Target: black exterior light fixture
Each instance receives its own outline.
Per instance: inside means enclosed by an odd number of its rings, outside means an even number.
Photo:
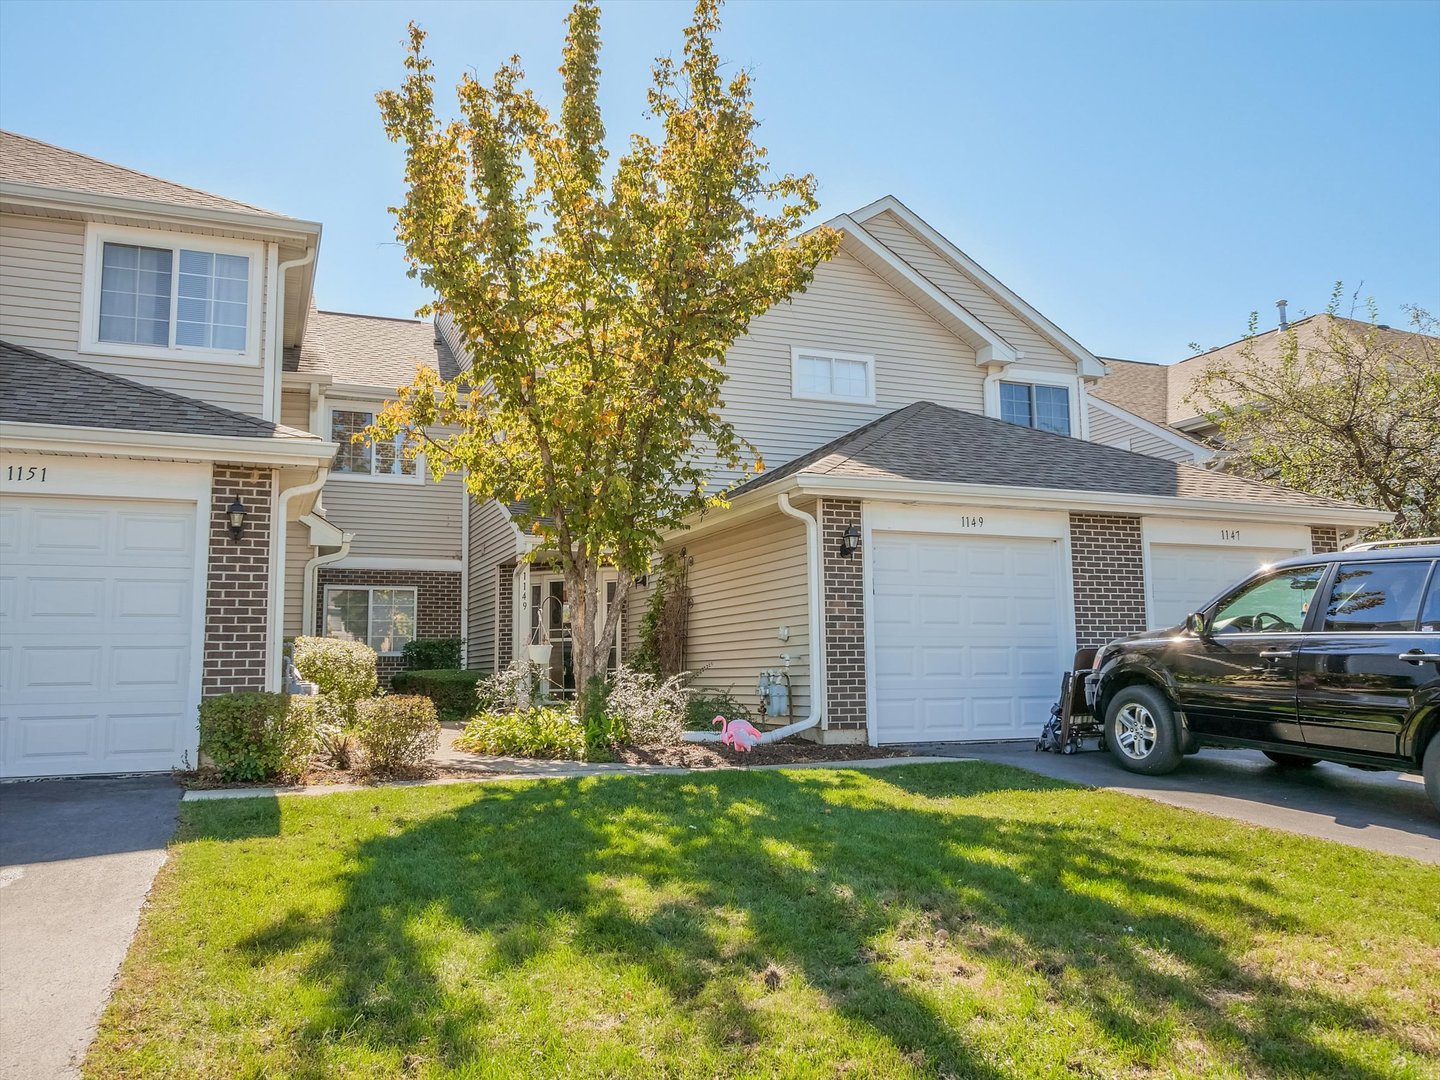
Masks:
[[[237,541],[241,539],[247,514],[246,508],[237,497],[227,509],[226,513],[229,532],[232,540]]]
[[[861,529],[855,525],[851,525],[845,531],[842,537],[839,552],[842,557],[848,558],[852,557],[860,550],[861,542]]]

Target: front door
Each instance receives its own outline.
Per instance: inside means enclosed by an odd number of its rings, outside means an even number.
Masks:
[[[1391,756],[1400,752],[1400,737],[1417,703],[1440,692],[1440,664],[1406,657],[1432,656],[1440,651],[1440,583],[1432,583],[1426,608],[1437,608],[1428,621],[1420,617],[1427,583],[1435,574],[1433,561],[1425,559],[1357,561],[1339,565],[1328,591],[1320,633],[1301,647],[1298,690],[1299,714],[1305,742],[1316,747],[1355,753]]]
[[[544,664],[551,694],[562,697],[572,697],[576,690],[573,663],[573,635],[567,589],[562,575],[555,573],[540,573],[532,571],[530,581],[530,616],[527,645],[550,645],[548,661]],[[603,583],[603,599],[599,619],[605,618],[616,592],[616,582],[613,577]],[[606,670],[614,671],[619,660],[618,648],[619,628],[617,627],[616,642],[612,644]]]
[[[1324,566],[1307,566],[1277,571],[1258,577],[1217,603],[1209,619],[1207,635],[1176,651],[1171,658],[1179,702],[1192,732],[1223,737],[1299,743],[1302,739],[1295,705],[1297,660],[1311,603],[1324,571]]]

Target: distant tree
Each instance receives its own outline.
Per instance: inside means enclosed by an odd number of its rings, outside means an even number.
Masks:
[[[570,11],[563,55],[563,100],[556,120],[527,88],[518,56],[501,67],[488,87],[466,75],[458,86],[459,119],[437,119],[425,34],[412,23],[404,85],[377,95],[388,136],[405,147],[407,199],[393,211],[410,270],[439,297],[421,313],[449,312],[475,363],[471,371],[448,381],[426,368],[377,417],[370,438],[404,437],[407,454],[422,452],[436,477],[460,470],[476,498],[525,503],[521,524],[540,536],[563,568],[572,615],[576,686],[587,688],[604,667],[632,575],[644,573],[657,540],[695,511],[724,502],[707,491],[714,467],[762,469],[758,455],[721,415],[724,353],[755,316],[804,288],[839,241],[832,229],[801,230],[817,204],[813,176],[773,175],[756,135],[749,72],[724,73],[713,42],[720,26],[717,0],[700,0],[685,34],[682,58],[657,60],[647,106],[655,135],[635,133],[611,168],[599,107],[599,8],[583,0]],[[599,622],[602,567],[620,569],[616,599]]]
[[[1342,291],[1338,284],[1327,312],[1306,326],[1303,337],[1297,325],[1281,332],[1278,354],[1261,358],[1253,345],[1257,316],[1251,317],[1250,336],[1235,362],[1215,361],[1193,385],[1188,401],[1218,426],[1228,470],[1314,494],[1351,500],[1394,513],[1394,522],[1376,534],[1408,537],[1440,535],[1440,341],[1435,320],[1424,310],[1412,309],[1409,331],[1380,326],[1372,303],[1367,322],[1337,316]]]

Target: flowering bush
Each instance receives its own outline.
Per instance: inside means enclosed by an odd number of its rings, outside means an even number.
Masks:
[[[354,734],[368,766],[374,770],[391,771],[419,766],[437,749],[440,731],[440,725],[434,704],[428,697],[388,695],[380,698],[361,702],[358,706]]]
[[[480,681],[475,688],[476,706],[481,713],[503,713],[527,708],[546,674],[541,666],[525,659],[516,659],[507,668],[496,672]]]
[[[684,675],[677,675],[663,681],[651,674],[622,666],[613,674],[606,702],[606,711],[620,739],[636,745],[678,744],[685,728],[687,708],[690,691],[683,685]]]

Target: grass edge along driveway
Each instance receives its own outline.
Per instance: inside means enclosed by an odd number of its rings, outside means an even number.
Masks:
[[[85,1067],[87,1076],[948,1076],[983,1079],[1036,1076],[1436,1076],[1440,1063],[1440,890],[1433,867],[1069,785],[995,764],[959,763],[898,768],[597,778],[381,790],[331,796],[185,803],[180,831]]]

